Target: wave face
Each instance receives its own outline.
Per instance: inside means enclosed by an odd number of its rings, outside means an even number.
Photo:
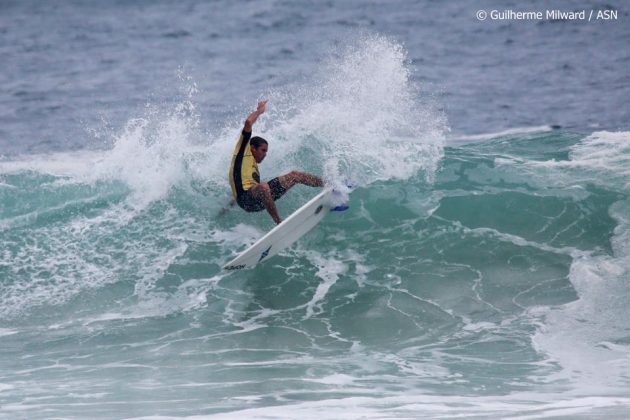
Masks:
[[[229,194],[218,178],[204,178],[202,169],[217,157],[205,148],[187,145],[188,113],[130,122],[110,151],[35,156],[2,164],[0,181],[2,250],[0,254],[2,369],[0,393],[7,414],[82,416],[86,406],[95,417],[154,413],[175,416],[214,414],[227,417],[316,415],[323,418],[458,415],[472,411],[485,415],[541,415],[593,413],[627,414],[627,389],[630,376],[628,322],[630,215],[629,132],[597,132],[587,135],[558,131],[506,135],[475,143],[446,146],[437,134],[400,147],[402,153],[416,153],[416,162],[383,165],[350,195],[351,211],[329,216],[294,247],[254,270],[231,273],[221,272],[221,265],[272,226],[267,214],[248,215],[235,208],[217,217]],[[298,150],[301,142],[330,143],[327,126],[302,138],[282,139],[300,112],[266,129],[272,137],[290,144],[263,171],[274,172],[286,165],[305,165],[334,175],[365,164],[366,155],[353,167],[352,153],[342,154],[346,144],[328,161],[307,160]],[[289,214],[315,192],[298,186],[279,202],[281,213]],[[383,133],[393,140],[369,154],[386,154],[398,133]]]

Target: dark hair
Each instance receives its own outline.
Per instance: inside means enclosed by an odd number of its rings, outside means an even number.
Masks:
[[[252,137],[250,141],[250,144],[254,146],[255,149],[257,149],[263,144],[268,144],[268,143],[264,138],[257,136],[253,137]]]

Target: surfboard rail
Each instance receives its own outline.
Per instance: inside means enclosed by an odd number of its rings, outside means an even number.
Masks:
[[[335,191],[332,187],[326,187],[322,191],[259,239],[252,245],[224,266],[225,270],[233,271],[253,267],[273,256],[294,243],[314,227],[331,211],[342,211],[343,206],[333,206],[331,198]]]

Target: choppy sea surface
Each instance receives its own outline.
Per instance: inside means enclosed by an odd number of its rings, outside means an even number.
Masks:
[[[619,18],[609,21],[479,21],[477,10],[546,10],[538,3],[349,2],[196,2],[0,1],[0,418],[283,418],[316,419],[389,418],[628,418],[630,414],[630,83],[630,18],[625,3],[565,2],[562,10],[615,10]],[[254,131],[270,140],[270,152],[261,167],[263,180],[295,168],[315,172],[332,184],[352,183],[348,212],[332,214],[294,246],[255,269],[228,273],[220,267],[273,226],[267,213],[247,214],[234,207],[223,212],[230,198],[226,173],[242,122],[260,98],[269,98],[268,112],[258,120]],[[280,213],[287,216],[317,192],[299,185],[278,202]]]

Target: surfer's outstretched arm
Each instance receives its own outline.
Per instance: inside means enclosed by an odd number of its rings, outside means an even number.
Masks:
[[[250,133],[252,130],[253,125],[261,114],[264,113],[267,101],[268,100],[259,101],[256,111],[252,112],[247,118],[245,121],[243,131]]]

